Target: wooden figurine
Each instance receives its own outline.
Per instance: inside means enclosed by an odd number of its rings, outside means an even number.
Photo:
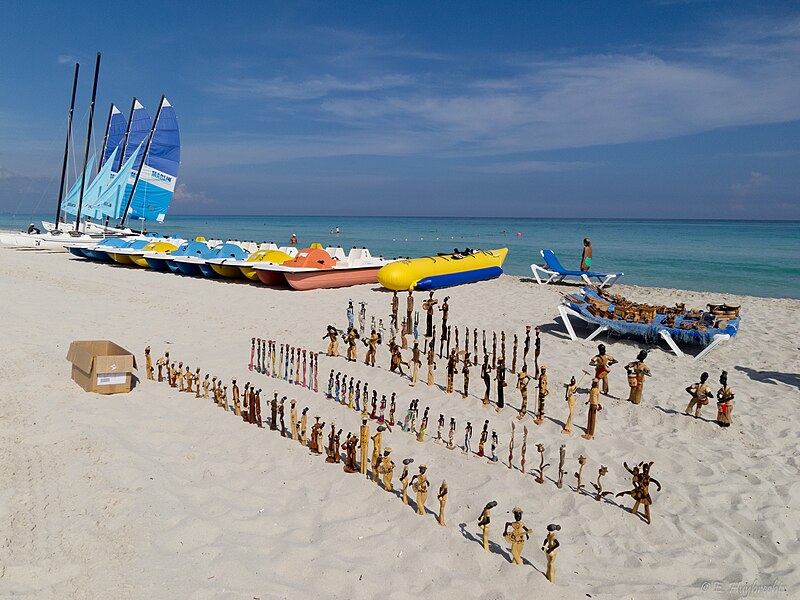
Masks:
[[[469,369],[471,365],[471,361],[469,351],[464,352],[463,361],[462,373],[463,377],[463,389],[462,398],[467,398],[469,394]]]
[[[298,440],[298,424],[297,419],[296,400],[292,399],[290,402],[290,413],[291,435],[293,440],[296,441]]]
[[[340,429],[334,433],[334,428],[332,425],[332,432],[331,430],[332,439],[329,444],[327,462],[337,463],[341,462],[340,447],[340,439],[342,430]]]
[[[445,506],[447,499],[448,487],[444,479],[441,485],[437,494],[437,498],[440,506],[437,520],[440,526],[445,526],[444,515]]]
[[[548,533],[542,544],[542,551],[545,552],[547,560],[546,577],[551,583],[555,583],[554,570],[554,564],[557,551],[560,544],[557,538],[557,533],[562,528],[557,524],[549,524],[547,528]]]
[[[509,445],[508,466],[509,469],[512,469],[513,459],[513,455],[515,435],[515,424],[512,420],[511,425],[511,432]]]
[[[232,396],[234,407],[234,414],[239,417],[241,416],[240,391],[235,378],[232,381]]]
[[[222,385],[221,400],[221,404],[227,412],[229,410],[228,406],[227,389],[228,385],[224,385],[223,387]]]
[[[497,501],[491,501],[485,505],[485,506],[478,518],[478,524],[481,528],[482,532],[483,549],[487,552],[489,551],[489,531],[491,520],[491,510],[497,506]]]
[[[377,332],[372,328],[370,337],[364,341],[365,344],[368,348],[366,353],[365,360],[364,364],[374,367],[375,365],[377,349],[377,346],[379,342],[379,338]]]
[[[479,358],[478,349],[478,341],[477,328],[473,328],[473,347],[474,365],[477,366]]]
[[[485,445],[488,439],[488,427],[489,421],[485,420],[480,437],[479,442],[479,448],[477,456],[484,457]]]
[[[527,439],[528,431],[527,426],[524,426],[523,441],[521,449],[521,471],[524,475],[526,472],[525,468],[526,464]]]
[[[191,371],[189,366],[187,366],[185,372],[184,376],[185,382],[185,391],[188,393],[193,393],[193,375]]]
[[[563,476],[567,474],[567,472],[564,468],[566,455],[566,447],[565,443],[560,445],[559,454],[558,479],[556,483],[557,487],[561,489],[563,485]]]
[[[540,368],[540,372],[539,376],[537,389],[538,393],[537,400],[537,412],[534,421],[538,426],[544,421],[545,407],[545,398],[549,395],[547,369],[543,364]]]
[[[183,362],[179,362],[177,370],[174,374],[174,377],[176,377],[179,388],[179,392],[184,392],[183,366]]]
[[[152,362],[151,352],[151,348],[149,345],[145,348],[144,355],[145,353],[146,372],[146,376],[148,380],[154,380],[154,370]]]
[[[446,295],[440,308],[440,312],[442,313],[442,327],[443,333],[447,328],[447,324],[449,313],[449,296]]]
[[[402,499],[404,504],[408,506],[408,501],[407,490],[409,483],[409,465],[414,462],[414,458],[407,458],[402,461],[404,466],[400,477],[400,481],[402,485]]]
[[[489,364],[488,359],[488,355],[484,353],[484,359],[483,364],[481,370],[481,377],[484,383],[485,387],[485,391],[483,399],[483,406],[485,407],[489,405],[490,401],[491,375],[492,368]]]
[[[434,293],[431,291],[427,300],[423,302],[422,308],[426,311],[426,330],[425,337],[428,338],[433,339],[434,336],[433,331],[433,322],[434,308],[439,302],[433,298]],[[444,334],[444,327],[443,332]]]
[[[495,369],[497,368],[497,339],[496,332],[492,332],[492,368]]]
[[[300,444],[305,447],[307,443],[307,415],[309,408],[305,407],[301,413],[300,428]]]
[[[651,376],[651,372],[645,363],[648,353],[645,349],[638,353],[637,360],[626,365],[625,368],[627,373],[628,383],[630,388],[629,401],[635,404],[639,404],[641,402],[645,377]]]
[[[651,523],[650,507],[653,502],[649,493],[649,484],[655,483],[659,492],[661,491],[661,486],[659,482],[650,476],[650,470],[653,463],[652,461],[648,463],[639,463],[633,470],[628,467],[627,463],[624,463],[624,467],[632,476],[633,489],[616,494],[616,498],[625,495],[630,495],[635,502],[632,511],[633,515],[639,516],[638,509],[640,504],[644,505],[644,517],[647,524]]]
[[[321,430],[324,426],[324,422],[320,424],[320,417],[315,415],[315,422],[312,426],[311,433],[309,440],[309,448],[312,454],[321,454],[318,443]]]
[[[470,422],[468,421],[465,428],[464,446],[463,453],[468,454],[471,452],[470,443],[472,435],[473,429]]]
[[[542,484],[544,483],[544,478],[543,474],[545,469],[550,465],[545,463],[544,455],[545,449],[543,444],[539,443],[537,446],[537,450],[540,454],[540,464],[538,469],[539,473],[535,480],[537,483]]]
[[[418,435],[417,436],[417,441],[423,444],[426,430],[427,429],[428,419],[427,412],[428,414],[428,408],[426,407],[425,413],[422,419]]]
[[[259,428],[263,428],[263,424],[262,420],[261,409],[260,395],[261,389],[257,389],[255,393],[255,397],[252,403],[251,409],[254,414],[254,419],[253,423],[257,425]],[[252,393],[252,387],[251,390]]]
[[[395,424],[396,399],[396,392],[392,392],[389,408],[389,419],[388,424],[391,429]]]
[[[517,365],[518,343],[518,338],[517,334],[514,334],[513,341],[513,346],[512,365],[511,372],[514,373],[517,371]]]
[[[261,338],[257,338],[256,349],[256,364],[255,369],[257,373],[261,373],[261,347],[262,343]]]
[[[732,415],[734,392],[732,388],[728,385],[727,378],[727,371],[722,370],[719,381],[722,387],[717,391],[717,422],[719,426],[724,428],[730,426],[732,422]]]
[[[505,361],[503,356],[499,357],[495,371],[497,386],[497,406],[496,411],[499,412],[504,408],[504,387],[506,386],[505,377]]]
[[[714,395],[710,388],[706,383],[709,376],[708,372],[703,372],[700,377],[700,381],[686,388],[686,392],[690,394],[691,399],[685,410],[685,414],[690,415],[693,407],[695,407],[695,418],[700,418],[701,414],[701,408],[709,403],[709,401]]]
[[[366,315],[366,302],[362,301],[359,304],[359,313],[358,315],[360,335],[363,336],[365,335]]]
[[[381,475],[383,481],[384,489],[388,492],[393,492],[393,487],[392,482],[395,465],[390,456],[392,449],[388,447],[383,450],[383,456],[377,468],[378,473]]]
[[[578,460],[579,464],[579,471],[574,474],[577,480],[577,486],[576,491],[580,494],[582,486],[582,471],[583,467],[586,463],[586,456],[580,455]]]
[[[413,294],[411,290],[408,291],[407,302],[406,319],[408,328],[407,333],[412,333],[411,329],[413,308],[414,308],[414,303]]]
[[[506,336],[504,331],[501,331],[501,336],[500,355],[504,357],[506,357]]]
[[[522,509],[518,507],[514,507],[512,511],[514,518],[514,522],[507,522],[505,525],[503,536],[511,545],[512,562],[519,565],[523,564],[521,553],[524,547],[525,542],[533,531],[526,527],[522,519],[523,513]]]
[[[523,364],[520,372],[519,373],[516,387],[520,390],[522,401],[518,416],[516,418],[519,420],[523,419],[527,414],[528,394],[528,385],[531,378],[528,374],[526,365]]]
[[[491,438],[491,442],[490,446],[491,450],[491,455],[488,460],[493,464],[496,464],[498,461],[498,457],[496,451],[499,443],[497,433],[492,429]]]
[[[334,357],[338,357],[338,334],[336,328],[332,325],[328,325],[326,334],[322,339],[328,339],[329,343],[327,351],[327,356]]]
[[[427,378],[427,385],[431,387],[434,383],[434,371],[436,366],[435,361],[435,354],[433,344],[429,344],[427,356],[428,371]]]
[[[594,378],[602,382],[602,393],[608,396],[609,390],[608,379],[607,379],[609,372],[611,366],[617,363],[616,359],[606,353],[606,348],[604,344],[598,344],[598,354],[591,359],[589,364],[595,367],[595,374]]]
[[[349,432],[348,432],[346,440],[342,447],[345,451],[345,463],[343,468],[346,473],[354,473],[358,472],[358,467],[356,459],[356,447],[358,444],[358,437]]]
[[[434,441],[439,443],[443,442],[442,434],[442,430],[445,424],[445,418],[443,414],[440,415],[437,422],[437,433],[436,437]]]
[[[360,466],[360,470],[361,474],[365,475],[367,474],[367,470],[369,451],[369,446],[370,432],[367,418],[362,418],[362,422],[359,433],[360,457],[361,461]]]
[[[425,515],[425,504],[428,494],[429,483],[426,476],[427,466],[423,464],[419,466],[419,473],[414,475],[411,481],[411,486],[416,494],[417,508],[417,514],[421,515]]]
[[[453,440],[456,427],[456,423],[455,418],[450,418],[448,437],[447,448],[451,450],[455,448]]]
[[[538,361],[540,355],[541,347],[541,341],[540,336],[541,330],[539,326],[536,326],[534,332],[535,332],[534,351],[534,378],[539,379],[540,373],[540,369]]]
[[[251,338],[251,352],[250,361],[248,367],[249,370],[252,371],[254,370],[255,346],[255,342],[256,338],[252,337],[254,338]]]
[[[582,435],[583,438],[588,440],[593,439],[595,433],[596,419],[597,412],[603,409],[599,402],[599,383],[597,377],[592,380],[591,388],[589,394],[589,400],[587,403],[589,406],[588,420],[586,429],[586,433]]]
[[[565,390],[565,401],[567,402],[569,411],[567,421],[562,429],[562,433],[567,434],[571,433],[572,418],[573,420],[576,399],[575,396],[577,389],[575,377],[573,376],[570,381]]]
[[[285,418],[285,404],[286,396],[281,398],[278,407],[278,415],[280,426],[280,433],[282,437],[286,437]]]
[[[412,370],[412,381],[411,385],[413,386],[417,384],[418,380],[419,367],[422,365],[419,346],[418,342],[415,341],[412,350],[412,355],[409,367],[410,366]]]
[[[377,468],[380,460],[382,449],[382,433],[386,427],[378,425],[376,432],[372,437],[373,445],[373,451],[371,459],[372,477],[373,482],[377,483],[378,479],[378,473]]]
[[[348,346],[346,354],[346,359],[351,362],[357,362],[357,347],[356,343],[359,338],[359,336],[357,332],[354,328],[350,328],[346,335],[346,339]]]
[[[606,475],[608,471],[607,467],[601,465],[599,470],[597,479],[597,483],[592,482],[592,486],[596,489],[596,495],[595,500],[600,501],[604,496],[613,494],[609,491],[603,491],[603,487],[602,485],[601,478]]]
[[[532,327],[529,325],[526,326],[525,335],[523,355],[523,363],[527,365],[527,360],[530,349],[530,343],[531,339],[530,335]]]
[[[403,319],[400,330],[401,348],[404,349],[408,349],[407,328],[406,320]]]
[[[458,359],[455,350],[453,350],[448,357],[446,365],[447,380],[446,389],[446,393],[453,393],[453,385],[454,375],[457,368]]]
[[[277,392],[274,392],[274,395],[270,405],[270,415],[271,413],[270,422],[270,431],[276,431],[277,429],[278,420],[277,416],[278,410],[278,396]]]
[[[163,382],[163,369],[165,365],[165,363],[164,358],[160,358],[156,361],[157,371],[157,381],[159,382]]]

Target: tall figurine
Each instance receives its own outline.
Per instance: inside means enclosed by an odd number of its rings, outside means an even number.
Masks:
[[[414,386],[418,381],[418,377],[419,367],[422,365],[419,346],[418,342],[415,341],[412,349],[412,353],[411,364],[409,365],[412,369],[412,381],[411,385]]]
[[[589,400],[587,403],[589,406],[588,420],[586,429],[586,433],[582,435],[583,438],[588,440],[593,439],[595,433],[596,419],[597,412],[603,409],[599,401],[599,383],[596,377],[592,381],[591,388],[589,394]]]
[[[447,499],[448,487],[444,479],[441,485],[437,494],[437,498],[440,504],[437,522],[442,526],[445,526],[444,515],[445,506]]]
[[[456,426],[455,418],[451,418],[449,425],[448,437],[447,448],[451,450],[454,448],[454,444],[453,440]]]
[[[496,332],[492,332],[492,367],[493,369],[497,368],[497,339]]]
[[[251,408],[254,414],[254,422],[259,428],[263,428],[263,424],[262,420],[261,409],[260,395],[261,389],[258,389],[255,393],[255,397],[252,403]],[[252,394],[252,387],[251,392]]]
[[[285,402],[286,398],[285,396],[281,398],[278,407],[278,417],[280,425],[280,433],[282,437],[286,437],[285,418]],[[337,440],[338,443],[338,437]]]
[[[470,422],[468,421],[465,428],[464,446],[463,453],[468,455],[471,451],[470,443],[473,431],[473,429]]]
[[[270,431],[277,431],[278,419],[278,395],[275,391],[273,398],[270,404]],[[332,425],[333,428],[333,422]]]
[[[179,387],[179,391],[182,392],[184,391],[183,367],[183,362],[179,362],[177,370],[174,374],[177,380]]]
[[[426,330],[425,337],[433,340],[433,320],[434,308],[439,302],[433,298],[434,293],[431,291],[427,300],[423,302],[422,308],[426,311]],[[443,335],[445,331],[443,327]]]
[[[249,370],[252,371],[254,370],[255,347],[255,342],[256,338],[254,337],[252,338],[251,339],[251,350],[250,361],[248,367]]]
[[[250,382],[247,382],[243,388],[242,403],[242,408],[241,417],[244,422],[249,422],[250,399],[249,390],[250,386]],[[204,390],[204,395],[207,391],[208,374],[203,382]]]
[[[483,403],[484,407],[489,405],[490,401],[491,375],[492,368],[489,364],[488,359],[488,355],[484,353],[484,359],[483,364],[481,370],[481,379],[483,380],[485,387],[485,391],[483,399]]]
[[[478,519],[478,524],[481,528],[482,532],[483,548],[487,553],[489,550],[489,528],[491,521],[491,515],[490,517],[491,510],[497,506],[497,501],[491,501],[486,504]]]
[[[703,372],[700,377],[700,381],[686,388],[686,392],[690,394],[691,399],[685,410],[685,414],[690,415],[693,407],[695,407],[695,418],[700,418],[701,414],[701,408],[709,403],[709,400],[714,397],[711,389],[706,383],[709,376],[708,372]]]
[[[146,371],[146,376],[148,380],[154,380],[154,370],[152,362],[151,352],[151,348],[149,345],[145,348],[144,355],[145,353]]]
[[[488,427],[489,421],[485,420],[480,437],[479,442],[479,448],[477,456],[484,457],[484,453],[485,445],[488,439]]]
[[[650,476],[650,470],[653,462],[646,463],[642,462],[632,470],[624,462],[624,467],[632,476],[633,489],[616,494],[616,498],[625,495],[630,495],[635,502],[632,511],[632,515],[639,516],[638,509],[640,504],[644,505],[644,517],[647,524],[651,524],[650,508],[652,501],[649,491],[649,484],[655,483],[659,492],[661,491],[661,484],[656,480]]]
[[[596,492],[595,501],[601,501],[606,495],[610,495],[613,493],[609,491],[603,491],[603,487],[600,479],[608,473],[608,468],[602,465],[599,470],[597,479],[597,483],[592,482],[592,486],[595,488]]]
[[[350,328],[346,335],[346,339],[348,346],[346,356],[347,360],[353,362],[357,362],[357,349],[356,342],[360,337],[355,329],[356,328]]]
[[[453,381],[455,372],[457,368],[457,357],[456,352],[457,351],[453,350],[448,357],[446,365],[447,378],[446,391],[448,394],[453,392]]]
[[[380,425],[377,428],[376,433],[372,436],[373,446],[373,451],[371,459],[372,475],[372,481],[377,483],[379,475],[377,469],[380,460],[382,449],[382,433],[385,429],[385,427]]]
[[[557,538],[557,533],[562,528],[557,524],[549,524],[547,527],[548,534],[544,540],[541,549],[545,552],[547,560],[546,577],[551,583],[555,583],[554,570],[554,564],[557,551],[560,544]]]
[[[506,339],[505,332],[501,330],[501,350],[500,355],[504,357],[505,359],[506,355]]]
[[[523,419],[527,414],[528,394],[528,385],[531,378],[527,372],[527,367],[524,363],[519,373],[516,387],[520,392],[522,400],[518,416],[516,418],[519,420]]]
[[[526,527],[522,519],[523,513],[522,509],[518,507],[514,507],[512,511],[514,518],[514,522],[507,522],[505,525],[503,536],[511,545],[512,562],[519,565],[523,564],[521,553],[524,547],[525,542],[529,537],[532,530]]]
[[[641,402],[645,377],[651,376],[651,372],[648,366],[644,362],[648,355],[647,349],[639,352],[636,360],[626,365],[625,368],[627,373],[628,383],[630,387],[629,401],[635,404],[639,404]]]
[[[436,366],[435,363],[435,356],[434,347],[431,342],[429,345],[427,356],[428,371],[427,378],[427,385],[430,386],[434,384],[434,371]]]
[[[617,363],[616,359],[606,353],[606,348],[604,344],[598,344],[598,354],[591,359],[589,364],[595,367],[595,379],[602,382],[602,393],[608,396],[609,390],[608,380],[607,378],[611,366]]]
[[[291,435],[293,440],[296,441],[298,440],[298,424],[297,419],[296,400],[292,399],[290,402],[290,413]]]
[[[300,428],[300,443],[302,446],[306,446],[307,440],[307,415],[309,408],[305,407],[301,413]]]
[[[307,382],[306,376],[307,372],[307,352],[304,348],[302,351],[302,380],[301,385],[304,387],[308,387]]]
[[[540,334],[541,330],[539,326],[536,326],[534,330],[535,334],[534,349],[534,378],[539,380],[540,372],[540,368],[538,364],[538,360],[540,355],[541,347],[541,343]]]
[[[411,290],[408,291],[406,317],[408,329],[407,333],[411,333],[412,314],[414,305],[413,294]]]
[[[353,329],[354,325],[354,309],[353,305],[352,300],[348,300],[348,305],[346,310],[346,314],[348,323],[348,329]]]
[[[479,358],[478,349],[478,341],[477,328],[473,328],[473,347],[474,365],[477,366]]]
[[[545,366],[541,366],[538,381],[538,385],[537,389],[538,393],[537,402],[537,412],[534,421],[538,426],[544,421],[545,405],[545,398],[549,395],[547,370]]]
[[[556,483],[557,487],[561,489],[563,485],[563,476],[568,473],[564,469],[565,462],[566,456],[566,444],[561,444],[559,451],[558,479]]]
[[[577,386],[574,375],[565,389],[565,400],[568,405],[569,414],[565,424],[562,429],[562,433],[569,434],[571,433],[571,427],[574,414],[575,404],[576,400],[575,396],[577,388]]]
[[[526,472],[525,468],[526,464],[527,439],[528,431],[527,426],[524,426],[523,431],[524,431],[523,436],[523,441],[521,449],[521,471],[524,475]]]
[[[391,311],[392,321],[397,327],[398,322],[399,300],[397,293],[397,291],[393,291],[391,302]]]
[[[338,334],[336,328],[332,325],[328,325],[326,334],[322,339],[328,339],[329,343],[327,351],[327,356],[335,357],[339,357],[338,350]]]
[[[404,318],[401,325],[400,329],[401,347],[403,349],[408,349],[407,328],[406,319]]]
[[[545,469],[550,465],[545,463],[544,455],[545,449],[543,444],[539,443],[537,446],[537,450],[540,454],[540,464],[538,469],[539,473],[535,480],[537,483],[542,484],[544,483],[544,478],[543,474]]]
[[[234,407],[234,414],[239,417],[241,417],[240,392],[239,388],[236,382],[236,379],[232,379],[232,396]]]
[[[394,426],[395,424],[396,399],[396,393],[392,392],[389,408],[389,419],[388,423],[390,428]]]
[[[332,463],[339,462],[338,457],[334,456],[338,452],[335,452],[337,444],[337,437],[335,425],[332,421],[331,430],[328,436],[328,445],[326,449],[326,462]]]
[[[366,315],[366,302],[361,301],[359,304],[360,308],[359,309],[359,323],[360,335],[363,336],[365,335]]]
[[[345,443],[341,446],[345,451],[345,463],[343,468],[346,473],[354,473],[358,472],[358,467],[356,459],[356,447],[358,443],[358,437],[349,432],[348,432]]]
[[[727,378],[727,371],[723,370],[720,376],[719,381],[722,387],[717,391],[717,422],[719,426],[724,428],[730,426],[732,422],[732,415],[734,392],[732,388],[728,385]]]
[[[517,334],[514,334],[513,341],[513,348],[512,365],[511,372],[514,373],[517,371],[517,365],[518,343],[518,338]]]
[[[195,372],[194,378],[195,382],[195,398],[201,398],[201,379],[200,368],[197,368]]]
[[[402,485],[402,499],[404,504],[408,505],[407,489],[409,484],[409,465],[414,462],[414,458],[407,458],[402,461],[404,466],[400,477],[400,481]]]
[[[492,430],[491,437],[491,442],[490,446],[491,450],[491,455],[488,460],[493,464],[496,464],[498,461],[497,453],[496,453],[499,442],[498,437],[496,431]]]
[[[361,474],[365,475],[367,474],[367,470],[369,451],[369,446],[370,432],[367,418],[362,418],[362,422],[359,433],[360,459],[361,459],[360,466],[360,470]]]
[[[582,486],[582,471],[583,467],[586,463],[587,460],[585,456],[580,455],[578,459],[579,464],[579,468],[578,472],[574,473],[574,475],[577,479],[577,483],[576,492],[580,494]]]
[[[445,418],[443,414],[440,414],[437,423],[437,435],[435,441],[440,443],[443,442],[442,434],[442,430],[445,424]]]
[[[395,463],[391,459],[390,455],[392,450],[388,447],[383,450],[383,456],[377,468],[378,472],[382,477],[384,488],[387,492],[392,492],[393,490],[392,480],[395,467]]]
[[[448,302],[450,297],[446,295],[440,308],[440,312],[442,313],[442,330],[443,334],[447,328],[447,324],[449,313],[449,306]]]
[[[417,514],[421,515],[425,515],[425,504],[428,494],[429,483],[426,476],[427,466],[423,464],[419,466],[419,473],[413,476],[411,482],[411,488],[416,492],[417,510]]]
[[[322,454],[320,442],[322,435],[322,430],[324,427],[325,423],[319,421],[320,417],[315,415],[315,422],[312,426],[309,442],[309,448],[312,453],[317,455]]]
[[[509,469],[513,469],[513,455],[515,435],[515,424],[512,420],[511,425],[511,432],[509,446],[508,465]]]
[[[334,371],[332,368],[329,375],[328,387],[327,391],[326,396],[329,399],[333,399],[334,375]]]
[[[368,349],[366,353],[365,360],[365,364],[374,367],[376,358],[377,346],[379,342],[379,338],[377,332],[372,328],[370,337],[366,340],[364,342]]]
[[[469,394],[469,369],[471,365],[471,361],[469,352],[465,350],[463,358],[463,363],[462,372],[464,384],[463,385],[463,389],[462,398],[467,398]]]
[[[505,364],[504,357],[500,356],[498,360],[495,372],[497,385],[497,406],[496,411],[499,412],[504,408],[504,387],[506,386],[505,377]]]
[[[424,442],[424,438],[427,427],[428,422],[428,418],[427,414],[428,412],[428,408],[426,408],[425,413],[422,419],[419,431],[417,438],[417,441],[421,443]]]
[[[255,370],[257,373],[261,373],[261,348],[262,342],[261,338],[257,338],[256,347],[256,363]]]

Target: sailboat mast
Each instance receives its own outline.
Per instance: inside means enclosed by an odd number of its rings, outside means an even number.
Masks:
[[[87,173],[85,172],[89,154],[93,120],[93,115],[96,96],[97,83],[98,79],[101,54],[97,53],[92,93],[88,122],[87,135],[84,158],[83,174],[75,223],[75,230],[79,231],[80,216],[86,183],[86,179]]]
[[[55,218],[55,227],[58,231],[60,220],[60,214],[63,198],[68,160],[68,154],[72,128],[72,122],[79,69],[79,63],[76,62],[75,67],[73,85],[68,120],[68,126],[62,168],[61,178],[57,208]]]
[[[119,227],[123,227],[134,195],[143,169],[145,168],[145,161],[148,155],[156,126],[158,122],[162,107],[165,99],[165,95],[162,96],[157,112],[152,124],[145,150],[143,154],[142,161],[136,175],[135,181],[128,199],[126,205]]]
[[[127,147],[128,139],[130,133],[131,125],[135,108],[137,102],[137,98],[135,96],[132,101],[130,112],[125,134],[121,148],[123,149],[120,155],[119,165],[116,171],[120,171],[124,162],[125,151]]]
[[[108,115],[107,124],[104,137],[103,142],[101,149],[101,159],[98,165],[98,172],[105,162],[104,158],[106,151],[106,146],[109,135],[110,129],[110,124],[114,108],[115,108],[113,101],[110,106]]]

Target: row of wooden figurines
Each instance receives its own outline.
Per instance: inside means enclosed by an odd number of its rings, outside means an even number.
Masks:
[[[276,341],[258,338],[251,338],[251,346],[249,370],[275,378],[279,378],[318,392],[318,353],[293,347],[288,344],[280,344],[280,350]],[[307,358],[309,362],[308,378],[307,376]]]

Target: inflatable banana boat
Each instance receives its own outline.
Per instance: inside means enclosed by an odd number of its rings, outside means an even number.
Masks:
[[[508,251],[507,247],[490,251],[476,250],[397,261],[382,267],[378,272],[378,280],[385,288],[396,291],[413,290],[426,291],[495,278],[502,274],[502,266]]]

